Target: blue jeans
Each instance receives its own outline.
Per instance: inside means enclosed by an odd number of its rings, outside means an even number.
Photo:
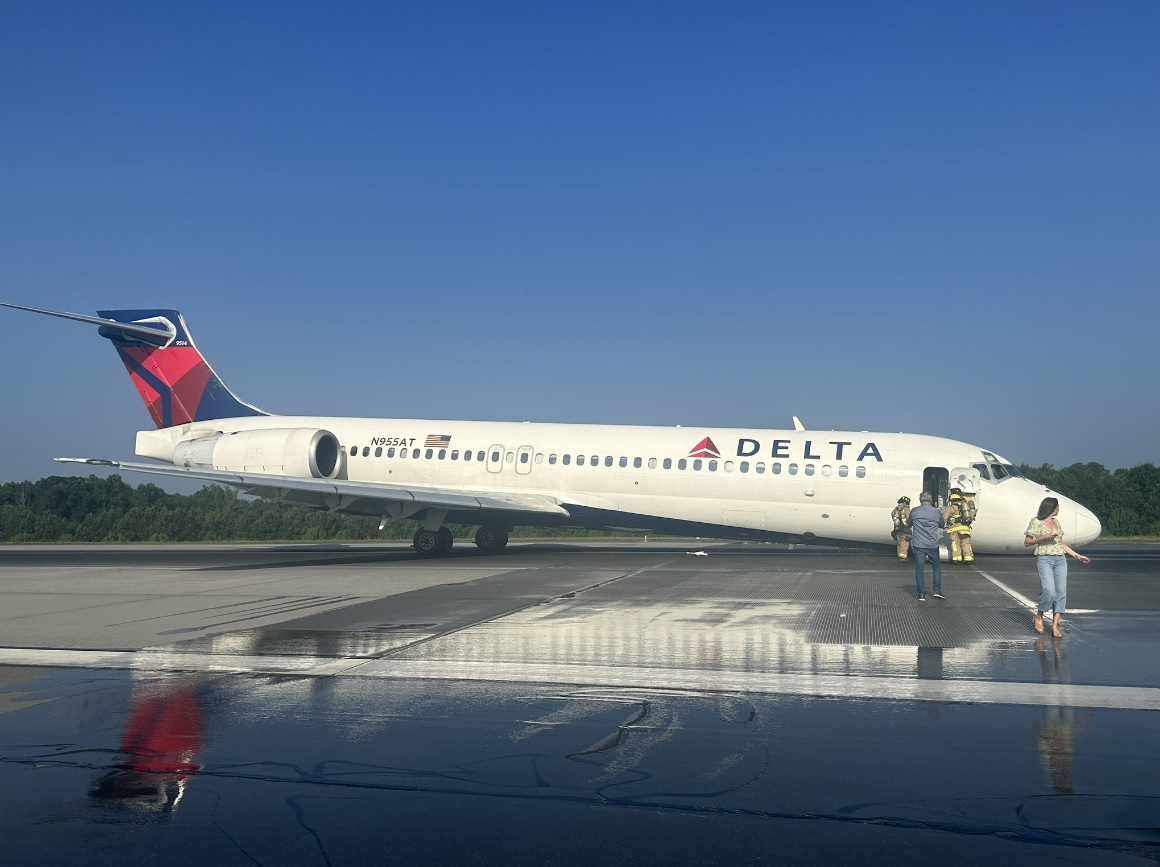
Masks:
[[[932,564],[933,580],[933,593],[941,593],[941,564],[938,548],[927,548],[911,547],[915,558],[915,574],[917,593],[921,594],[925,593],[924,574],[925,559],[930,559]]]
[[[1062,615],[1066,609],[1067,565],[1065,555],[1036,555],[1035,560],[1041,584],[1041,590],[1037,606],[1039,611],[1047,613],[1052,610],[1057,614]]]

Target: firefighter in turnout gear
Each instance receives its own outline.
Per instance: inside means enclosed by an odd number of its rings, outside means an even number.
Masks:
[[[895,539],[897,547],[897,554],[899,561],[907,560],[911,537],[908,522],[910,511],[910,497],[903,496],[899,498],[896,506],[893,510],[891,515],[893,522],[894,528],[891,534]]]
[[[972,563],[974,558],[971,540],[971,525],[977,512],[972,498],[969,505],[960,488],[951,488],[948,506],[943,513],[951,550],[951,561],[955,563]]]

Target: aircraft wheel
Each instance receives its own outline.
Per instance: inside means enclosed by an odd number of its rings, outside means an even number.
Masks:
[[[439,532],[421,529],[416,532],[413,538],[413,547],[420,557],[428,558],[438,556],[442,553]]]
[[[479,528],[475,536],[475,543],[484,553],[497,553],[503,549],[508,542],[508,532],[502,528],[484,525]]]
[[[452,532],[446,527],[441,527],[437,532],[439,543],[439,547],[438,556],[444,556],[449,553],[454,543],[454,538]]]

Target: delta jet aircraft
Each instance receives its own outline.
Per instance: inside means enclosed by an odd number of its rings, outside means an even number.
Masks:
[[[1101,534],[1100,520],[1083,506],[1021,476],[1011,462],[988,450],[959,441],[917,434],[806,430],[795,417],[793,430],[523,423],[273,415],[239,399],[221,381],[194,344],[183,316],[175,310],[101,310],[96,317],[4,304],[10,307],[96,325],[117,350],[157,428],[136,433],[136,454],[160,463],[140,463],[88,458],[56,458],[61,461],[220,483],[251,495],[336,512],[421,522],[412,544],[421,556],[441,556],[453,546],[448,522],[479,526],[474,543],[486,553],[503,549],[512,526],[571,527],[790,543],[892,547],[890,513],[901,495],[915,502],[924,489],[944,504],[951,486],[976,491],[979,511],[972,533],[976,553],[1024,552],[1023,533],[1044,495],[1060,499],[1060,519],[1073,546],[1091,542]]]

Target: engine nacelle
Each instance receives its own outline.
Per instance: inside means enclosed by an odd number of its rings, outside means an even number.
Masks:
[[[335,435],[326,430],[305,428],[251,430],[218,434],[180,442],[174,448],[172,459],[173,465],[191,468],[211,468],[217,470],[274,474],[292,476],[334,479],[339,474],[341,467],[340,445]]]

